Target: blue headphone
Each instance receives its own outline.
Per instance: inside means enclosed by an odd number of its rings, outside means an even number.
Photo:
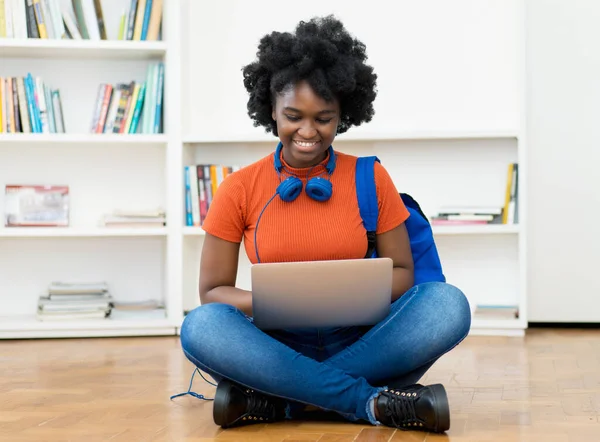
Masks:
[[[305,191],[310,198],[321,202],[329,200],[332,194],[332,185],[330,180],[319,176],[308,180]],[[281,199],[286,202],[292,202],[299,196],[303,188],[303,184],[301,180],[294,176],[290,176],[277,186],[276,194],[279,194]],[[335,169],[336,163],[335,154],[331,145],[328,149],[329,159],[325,167],[330,177]],[[279,177],[283,168],[280,157],[283,144],[280,142],[277,147],[274,158],[274,163],[275,169]]]
[[[254,241],[255,251],[258,263],[261,263],[258,251],[257,240],[257,236],[258,226],[263,213],[272,200],[278,195],[284,202],[292,202],[299,196],[303,188],[303,183],[297,176],[289,176],[278,185],[275,193],[265,205],[261,211],[257,220],[254,235]],[[305,190],[308,196],[312,199],[321,202],[328,201],[332,195],[332,185],[329,179],[318,176],[308,180]],[[284,168],[280,158],[283,145],[280,141],[274,154],[274,167],[281,181],[281,173]],[[331,145],[328,149],[329,159],[325,167],[329,177],[336,168],[336,157]],[[311,168],[307,174],[309,177]]]

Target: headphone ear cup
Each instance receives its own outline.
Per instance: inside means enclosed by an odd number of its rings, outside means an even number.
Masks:
[[[277,190],[277,194],[279,194],[281,199],[286,202],[291,202],[295,200],[300,194],[303,186],[302,182],[298,177],[290,176],[278,185]]]
[[[327,179],[319,177],[316,177],[309,180],[306,186],[306,192],[310,198],[317,201],[322,202],[326,201],[330,199],[332,195],[332,186],[331,182]]]

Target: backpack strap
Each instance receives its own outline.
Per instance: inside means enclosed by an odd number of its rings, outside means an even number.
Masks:
[[[374,256],[376,248],[376,232],[378,217],[378,203],[374,173],[374,163],[381,161],[375,156],[357,158],[355,179],[356,181],[356,191],[360,214],[365,228],[367,232],[368,249],[365,258],[370,258]]]

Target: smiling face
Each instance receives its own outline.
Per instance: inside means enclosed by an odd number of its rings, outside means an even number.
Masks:
[[[327,150],[334,140],[340,117],[340,108],[337,100],[329,102],[317,95],[306,81],[301,81],[293,87],[285,89],[282,93],[277,95],[274,106],[272,116],[276,122],[278,135],[283,145],[283,157],[286,163],[295,168],[301,168],[314,166],[325,159]]]

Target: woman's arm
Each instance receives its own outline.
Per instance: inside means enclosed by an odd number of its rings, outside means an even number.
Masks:
[[[238,265],[239,250],[240,244],[224,240],[207,233],[205,237],[201,257],[199,291],[201,302],[206,304],[215,302],[229,304],[238,308],[248,315],[252,316],[252,297],[250,291],[240,289],[235,287]]]
[[[393,261],[392,301],[396,300],[404,294],[407,290],[413,286],[414,280],[414,268],[410,243],[405,223],[387,232],[377,235],[377,256],[382,257],[390,257]]]

